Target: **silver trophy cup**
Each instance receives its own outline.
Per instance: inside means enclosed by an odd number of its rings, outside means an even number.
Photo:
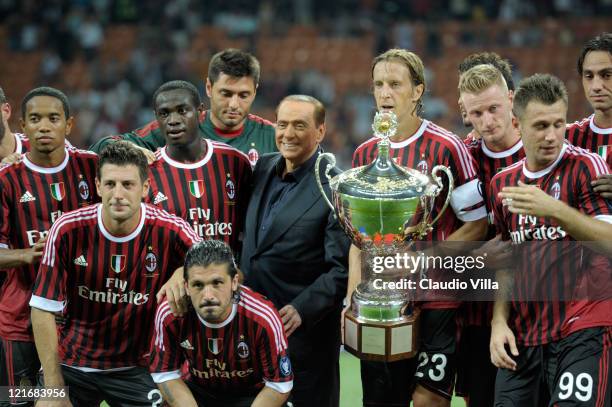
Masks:
[[[377,160],[368,165],[351,169],[330,178],[330,172],[337,162],[331,153],[320,154],[315,165],[315,173],[320,190],[345,232],[362,251],[361,281],[352,296],[351,307],[345,314],[344,327],[344,341],[346,349],[361,359],[379,361],[393,361],[412,357],[417,353],[418,335],[418,309],[412,306],[412,296],[409,290],[381,288],[381,281],[397,281],[403,273],[393,270],[386,270],[381,273],[374,273],[370,260],[375,256],[393,256],[400,250],[404,250],[410,242],[424,238],[448,206],[453,188],[453,178],[449,168],[439,165],[434,167],[429,176],[417,170],[399,166],[389,157],[390,139],[397,130],[397,119],[393,112],[379,113],[374,117],[373,130],[379,139]],[[448,193],[443,205],[435,219],[431,220],[431,214],[437,197],[444,188],[440,173],[444,173],[448,179]],[[332,193],[331,201],[324,192],[321,182],[319,168],[323,158],[328,162],[324,173],[329,180]]]

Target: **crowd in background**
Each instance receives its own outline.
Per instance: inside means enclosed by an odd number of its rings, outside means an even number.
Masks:
[[[152,119],[151,98],[153,91],[166,80],[184,79],[196,84],[203,93],[205,68],[211,55],[228,46],[242,48],[255,54],[262,63],[262,80],[252,112],[274,121],[274,107],[284,95],[296,93],[312,94],[329,106],[327,148],[339,154],[341,163],[347,166],[355,146],[368,137],[374,108],[370,90],[369,62],[373,56],[390,47],[412,49],[424,57],[428,87],[424,104],[424,116],[440,123],[462,135],[466,133],[457,112],[456,67],[462,57],[476,50],[495,50],[512,62],[517,79],[539,67],[530,60],[541,49],[574,48],[603,27],[612,25],[612,0],[545,0],[536,2],[524,0],[483,1],[467,0],[342,0],[338,1],[306,0],[257,1],[183,0],[172,1],[102,0],[48,0],[42,5],[36,0],[0,0],[0,56],[5,63],[0,64],[0,81],[15,107],[29,88],[44,84],[60,88],[69,96],[77,117],[77,127],[72,137],[76,145],[87,146],[106,135],[128,131]],[[570,120],[582,117],[588,110],[574,66],[560,64],[543,66],[540,70],[554,73],[566,80],[570,93]],[[352,41],[353,53],[347,53],[345,45]],[[595,15],[599,18],[599,26],[591,24]],[[18,127],[14,114],[11,125]],[[515,52],[524,48],[533,53]],[[570,61],[577,52],[569,51]]]

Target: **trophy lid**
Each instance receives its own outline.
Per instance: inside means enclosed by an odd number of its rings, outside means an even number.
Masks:
[[[346,171],[332,180],[331,188],[342,194],[369,199],[404,199],[413,198],[432,193],[432,189],[437,189],[436,185],[432,183],[430,177],[417,170],[398,166],[389,156],[390,143],[389,138],[397,132],[397,119],[394,112],[377,112],[372,126],[375,136],[380,138],[378,145],[378,156],[371,164]]]

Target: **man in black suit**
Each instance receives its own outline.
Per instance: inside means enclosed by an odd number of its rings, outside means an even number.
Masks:
[[[316,98],[302,95],[292,95],[283,99],[277,108],[276,144],[280,153],[267,154],[261,157],[254,170],[252,195],[248,208],[241,262],[247,285],[268,297],[279,310],[289,343],[290,360],[293,364],[294,382],[291,399],[295,407],[327,406],[334,407],[339,406],[339,356],[340,338],[339,319],[343,297],[346,293],[349,241],[321,195],[316,183],[314,166],[325,131],[325,108]],[[323,174],[323,164],[321,172],[326,194],[330,194],[329,186]]]

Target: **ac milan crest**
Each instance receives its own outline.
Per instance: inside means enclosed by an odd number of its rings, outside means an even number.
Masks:
[[[241,359],[245,359],[249,357],[249,353],[250,354],[248,345],[243,341],[242,341],[238,343],[236,350],[237,354]]]
[[[78,187],[79,193],[81,197],[83,200],[87,200],[89,197],[90,192],[89,187],[86,181],[84,180],[80,180]]]
[[[148,252],[145,258],[145,267],[148,272],[151,273],[155,271],[157,267],[157,259],[156,255],[152,252]]]
[[[235,189],[235,185],[231,178],[228,178],[225,184],[227,196],[230,200],[233,200],[235,197],[236,190]]]
[[[208,338],[208,350],[212,353],[216,355],[217,355],[222,351],[223,345],[223,338]]]
[[[560,196],[561,192],[561,187],[558,181],[557,181],[552,185],[551,190],[551,194],[554,198],[558,200]]]
[[[60,201],[64,198],[65,194],[65,187],[63,182],[58,182],[60,183],[54,183],[50,184],[50,189],[51,195],[55,200]]]
[[[259,153],[258,152],[255,148],[251,148],[248,152],[247,154],[251,165],[254,166],[256,163],[259,157]]]
[[[118,273],[122,272],[124,270],[126,263],[126,256],[124,255],[112,255],[111,260],[111,266],[112,270]]]

